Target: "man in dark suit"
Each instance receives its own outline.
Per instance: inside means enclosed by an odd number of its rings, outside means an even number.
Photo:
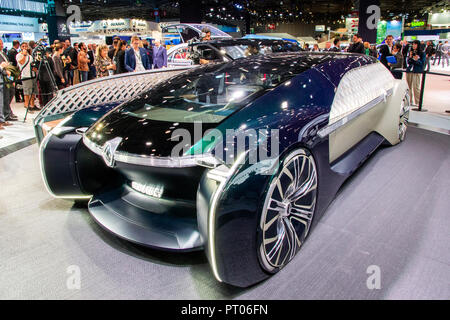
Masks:
[[[406,68],[406,62],[409,50],[410,50],[410,45],[407,40],[404,40],[402,44],[402,51],[401,51],[403,58],[403,68]]]
[[[113,60],[117,47],[119,44],[121,39],[119,38],[121,37],[115,37],[113,41],[113,45],[109,48],[108,53],[108,57],[112,60]]]
[[[16,57],[18,53],[18,49],[20,48],[20,43],[18,40],[14,40],[13,43],[13,47],[9,50],[7,54],[8,58],[9,61],[12,65],[17,67],[17,64]]]
[[[363,42],[361,37],[359,34],[355,34],[354,36],[353,34],[353,43],[349,46],[348,51],[348,52],[355,53],[365,54],[365,50]]]
[[[442,48],[443,44],[442,41],[439,41],[437,46],[435,50],[436,53],[435,56],[433,63],[433,67],[438,59],[438,67],[441,61],[442,55]]]
[[[88,51],[87,53],[89,61],[88,66],[89,67],[88,80],[95,79],[96,77],[96,69],[94,64],[95,60],[95,55],[92,44],[88,44]]]
[[[332,46],[329,50],[329,52],[341,52],[340,45],[340,38],[336,37],[333,41],[333,48]]]
[[[14,87],[10,84],[7,83],[8,79],[11,75],[11,71],[8,70],[11,64],[10,64],[7,56],[3,51],[3,42],[0,38],[0,84],[2,87],[2,93],[0,96],[1,101],[0,104],[0,128],[5,127],[10,125],[9,121],[16,121],[19,119],[13,113],[10,107],[11,102],[14,94]]]
[[[386,37],[385,44],[381,45],[379,49],[380,57],[380,61],[384,66],[385,64],[386,68],[390,69],[388,65],[387,58],[388,56],[392,56],[393,42],[393,36],[391,35],[389,35]]]
[[[155,45],[153,48],[153,66],[156,70],[163,67],[167,67],[167,51],[163,45],[162,47],[160,40],[155,40]]]
[[[149,42],[145,40],[141,43],[143,43],[143,47],[147,52],[147,57],[148,55],[150,65],[154,66],[153,65],[153,46],[149,45]]]
[[[143,48],[140,48],[139,46],[141,42],[138,36],[132,36],[131,41],[132,47],[125,52],[125,67],[128,72],[136,72],[143,71],[151,69],[151,66],[147,55],[147,51]]]
[[[65,40],[66,48],[63,53],[63,55],[66,59],[69,58],[71,62],[66,64],[65,71],[66,72],[68,81],[68,85],[72,85],[73,83],[74,74],[74,70],[78,68],[78,53],[75,47],[77,43],[74,44],[74,47],[72,47],[69,39]]]
[[[17,67],[17,62],[16,57],[18,53],[18,51],[20,47],[20,43],[18,40],[14,40],[13,43],[13,47],[9,50],[7,54],[9,62],[15,67]],[[16,89],[15,90],[15,98],[17,103],[18,103],[22,102],[23,99],[21,99],[21,94],[20,90]],[[23,96],[23,91],[22,93],[22,98]]]

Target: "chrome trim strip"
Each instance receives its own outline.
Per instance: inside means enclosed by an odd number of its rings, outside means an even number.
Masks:
[[[385,102],[387,98],[393,94],[393,89],[391,88],[384,93],[358,109],[344,117],[340,119],[332,124],[326,126],[318,131],[319,138],[324,138],[344,125],[348,122],[354,119],[360,115],[368,111],[376,106],[380,103],[384,101]]]
[[[187,167],[193,167],[199,165],[204,161],[211,163],[215,163],[219,164],[220,162],[214,158],[211,154],[202,154],[190,156],[174,157],[160,157],[132,154],[121,151],[116,151],[114,154],[114,161],[119,162],[137,165],[157,167],[182,168]],[[103,157],[103,148],[90,140],[83,134],[83,142],[86,146],[86,147],[99,156]]]
[[[84,135],[83,136],[82,140],[86,147],[94,153],[100,156],[102,156],[102,149],[101,147],[90,140]]]
[[[223,282],[219,274],[216,256],[215,232],[216,210],[224,190],[227,184],[232,177],[235,173],[240,165],[245,161],[248,151],[240,154],[237,158],[235,162],[232,167],[227,170],[227,168],[215,169],[211,170],[209,173],[213,172],[213,176],[219,174],[219,184],[217,188],[214,192],[211,199],[209,208],[208,223],[208,248],[210,256],[210,262],[213,273],[215,277],[219,282]],[[211,175],[207,177],[214,180],[217,181]]]
[[[173,157],[159,157],[143,155],[137,155],[119,151],[116,151],[114,155],[114,159],[119,162],[138,165],[158,167],[174,167],[178,168],[189,167],[197,166],[199,160],[212,157],[209,155],[203,155],[205,154],[191,156]]]

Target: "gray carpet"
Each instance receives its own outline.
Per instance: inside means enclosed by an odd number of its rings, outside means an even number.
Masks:
[[[168,254],[136,246],[115,238],[98,227],[84,208],[78,208],[68,201],[52,199],[45,190],[39,173],[37,145],[31,146],[0,159],[0,299],[292,299],[450,299],[450,137],[411,127],[405,142],[397,147],[380,149],[370,159],[344,186],[294,260],[281,272],[261,284],[245,290],[233,288],[216,282],[202,252],[187,254]],[[375,264],[381,269],[381,289],[369,290],[366,285],[367,267]],[[67,268],[72,265],[80,266],[81,274],[81,290],[69,290],[66,284],[68,277]]]

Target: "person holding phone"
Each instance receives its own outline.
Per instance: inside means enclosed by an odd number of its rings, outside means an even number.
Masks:
[[[116,67],[112,62],[108,55],[108,46],[104,44],[97,47],[97,51],[95,63],[97,78],[105,77],[109,76],[116,68]]]
[[[39,108],[35,107],[35,97],[38,93],[37,85],[37,81],[35,77],[35,72],[32,68],[31,64],[33,60],[28,51],[29,47],[27,42],[23,42],[21,45],[21,51],[16,57],[21,74],[22,82],[23,83],[24,97],[25,102],[24,107],[30,111],[39,110]]]
[[[419,105],[420,98],[420,94],[421,76],[424,70],[426,63],[426,58],[425,53],[421,50],[421,46],[420,41],[414,40],[412,44],[412,48],[409,53],[407,59],[406,78],[411,94],[414,94],[414,99],[415,105]]]

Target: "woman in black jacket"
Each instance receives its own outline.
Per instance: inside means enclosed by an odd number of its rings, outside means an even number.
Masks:
[[[114,55],[114,61],[116,65],[116,69],[115,74],[119,74],[126,73],[127,71],[125,67],[125,52],[127,44],[127,42],[123,40],[121,40],[118,45],[116,51]]]
[[[409,53],[407,59],[406,78],[411,94],[414,93],[414,97],[415,105],[419,105],[420,100],[421,86],[421,79],[426,63],[426,57],[425,53],[421,49],[419,40],[413,40],[412,48]]]

